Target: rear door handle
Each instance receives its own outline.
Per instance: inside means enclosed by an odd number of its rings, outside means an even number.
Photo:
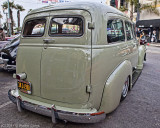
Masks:
[[[44,43],[48,44],[52,44],[56,42],[55,41],[54,39],[44,39],[44,41],[43,39]]]

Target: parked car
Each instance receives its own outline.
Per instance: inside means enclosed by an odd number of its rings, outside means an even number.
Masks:
[[[109,113],[113,111],[118,107],[119,103],[125,99],[129,90],[131,90],[140,73],[143,68],[143,63],[146,52],[145,45],[141,45],[137,42],[132,21],[121,12],[115,8],[99,3],[90,2],[78,3],[74,2],[72,3],[56,5],[33,10],[25,17],[16,62],[16,73],[12,76],[17,79],[17,89],[9,90],[8,95],[11,101],[17,105],[18,111],[22,111],[22,108],[47,116],[52,117],[52,122],[56,123],[57,119],[74,122],[83,123],[95,123],[101,121],[106,118],[106,113]],[[41,32],[34,34],[33,32],[37,27],[41,27]],[[68,28],[67,32],[62,29]]]
[[[11,42],[9,42],[1,49],[0,54],[0,60],[3,64],[3,69],[6,70],[11,71],[15,71],[16,69],[16,58],[18,46],[20,42],[20,36],[15,37]]]
[[[1,51],[5,46],[8,42],[9,44],[9,41],[0,41],[0,53]],[[0,64],[3,64],[3,62],[0,58]],[[1,59],[1,55],[0,57]]]
[[[5,40],[7,41],[11,41],[20,35],[20,32],[16,32],[18,33],[15,33],[15,35],[11,35],[11,37],[7,37],[6,35]]]
[[[0,41],[0,52],[5,46],[5,45],[9,43],[11,41]]]

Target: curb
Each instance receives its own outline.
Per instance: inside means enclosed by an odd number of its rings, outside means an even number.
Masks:
[[[155,44],[149,43],[149,46],[158,47],[160,47],[160,44]]]

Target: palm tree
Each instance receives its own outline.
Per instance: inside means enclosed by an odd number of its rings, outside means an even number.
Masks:
[[[18,31],[20,28],[20,13],[21,11],[25,11],[25,9],[23,8],[24,7],[18,4],[16,5],[17,13],[18,25]]]
[[[158,9],[157,8],[157,3],[160,2],[160,0],[154,0],[154,2],[149,4],[145,4],[141,5],[140,11],[141,10],[145,10],[150,13],[153,13],[157,15],[160,15],[160,13]]]
[[[3,16],[0,14],[0,27],[2,27],[1,20]]]
[[[0,13],[0,19],[3,17]]]
[[[142,10],[147,10],[147,12],[153,13],[159,15],[160,14],[158,9],[156,8],[157,6],[157,4],[160,0],[154,0],[154,4],[150,3],[152,4],[145,4],[141,5],[139,2],[139,0],[126,0],[126,2],[129,2],[131,7],[131,10],[129,10],[131,12],[130,19],[133,20],[133,15],[134,11],[133,13],[133,8],[134,6],[137,10],[141,11]],[[120,7],[119,10],[123,11],[121,12],[128,11],[128,9],[129,8],[127,8],[123,6],[124,7]]]
[[[11,21],[11,33],[13,36],[13,29],[14,23],[12,11],[14,9],[16,9],[16,7],[14,3],[14,0],[13,2],[9,2],[10,10],[9,9]],[[5,2],[1,5],[4,10],[8,9],[8,2]]]
[[[136,7],[137,8],[139,4],[139,0],[125,0],[125,2],[129,2],[131,7],[131,10],[129,10],[131,12],[130,19],[133,20],[133,15],[134,11],[133,13],[133,7]],[[118,9],[122,11],[124,12],[125,11],[129,11],[127,10],[129,9],[123,6]]]

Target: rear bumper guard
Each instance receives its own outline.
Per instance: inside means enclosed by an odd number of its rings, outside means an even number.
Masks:
[[[96,123],[101,121],[105,119],[106,115],[104,112],[99,113],[101,114],[87,113],[77,113],[65,111],[60,110],[56,110],[54,105],[53,104],[51,108],[48,108],[44,106],[34,104],[29,102],[23,101],[22,100],[20,97],[16,97],[11,94],[11,90],[9,90],[8,95],[9,99],[14,103],[17,104],[18,111],[21,111],[22,107],[23,108],[36,113],[47,116],[52,118],[52,122],[55,123],[56,123],[56,119],[58,119],[72,122],[81,123]]]

